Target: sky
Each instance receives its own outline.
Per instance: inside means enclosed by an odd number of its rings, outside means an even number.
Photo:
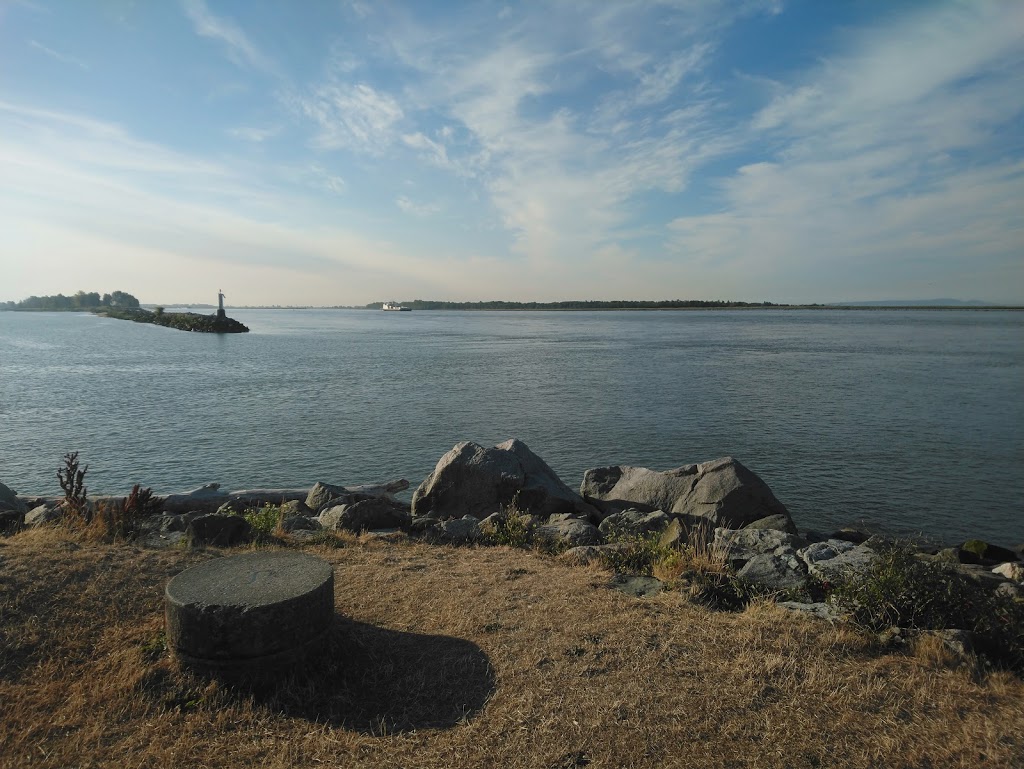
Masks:
[[[800,303],[947,297],[1024,305],[1024,2],[902,2],[793,0],[535,0],[528,3],[359,0],[0,0],[0,301],[75,291],[128,291],[145,303],[215,302],[221,288],[229,305],[356,305],[385,300],[717,299]]]

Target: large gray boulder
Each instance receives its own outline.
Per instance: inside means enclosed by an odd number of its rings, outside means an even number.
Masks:
[[[433,471],[418,487],[412,498],[412,513],[414,517],[428,516],[437,519],[460,518],[467,514],[481,520],[514,502],[521,511],[546,517],[558,513],[596,514],[595,510],[561,481],[550,467],[521,441],[511,439],[492,448],[485,448],[473,442],[460,443],[442,457]]]
[[[13,511],[19,513],[25,513],[27,510],[25,503],[19,499],[14,491],[2,483],[0,483],[0,511]]]
[[[661,472],[645,468],[615,466],[592,469],[585,472],[580,492],[584,499],[599,509],[603,517],[628,508],[650,511],[659,510],[674,514],[705,518],[717,526],[738,529],[763,518],[780,515],[791,523],[789,512],[776,498],[765,482],[738,461],[729,456],[711,461]]]

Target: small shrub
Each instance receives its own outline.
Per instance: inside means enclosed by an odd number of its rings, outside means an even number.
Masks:
[[[753,584],[740,579],[733,574],[726,572],[696,571],[689,574],[689,591],[691,600],[708,608],[721,611],[740,611],[756,598],[760,597],[764,594]]]
[[[143,522],[146,518],[158,514],[162,506],[162,500],[153,497],[152,488],[143,488],[136,483],[128,496],[118,502],[98,503],[92,518],[91,527],[98,536],[108,539],[130,541],[136,539],[143,533]]]
[[[832,590],[832,600],[850,613],[854,622],[866,630],[877,632],[893,627],[921,630],[961,629],[974,632],[978,649],[993,660],[1007,665],[1018,672],[1024,672],[1024,606],[1008,597],[996,595],[954,568],[938,562],[922,560],[911,546],[896,544],[881,551],[865,573],[838,580]]]
[[[723,574],[729,571],[728,566],[729,545],[716,544],[714,533],[714,526],[710,523],[694,525],[690,530],[686,543],[681,549],[681,554],[686,570],[700,573]]]
[[[529,524],[529,514],[521,506],[518,491],[513,497],[510,503],[501,507],[499,513],[492,526],[486,529],[482,540],[485,544],[505,546],[522,549],[528,549],[533,545],[531,528]]]
[[[660,544],[660,534],[655,532],[646,535],[632,536],[613,534],[608,537],[609,544],[615,544],[619,547],[610,548],[603,552],[602,557],[606,565],[618,572],[622,573],[652,576],[656,567],[678,558],[678,552]]]
[[[260,508],[248,508],[241,514],[252,527],[258,538],[267,538],[283,533],[283,524],[284,512],[280,506],[267,504]]]
[[[84,483],[84,478],[88,470],[88,466],[80,467],[79,458],[79,451],[66,453],[63,458],[63,466],[57,470],[57,476],[61,487],[65,494],[65,516],[73,524],[77,523],[81,524],[90,522],[91,516],[87,501],[87,490]]]
[[[526,549],[531,545],[531,534],[526,517],[517,512],[513,514],[504,514],[497,518],[493,525],[485,535],[485,542],[494,545],[502,545],[515,548]]]

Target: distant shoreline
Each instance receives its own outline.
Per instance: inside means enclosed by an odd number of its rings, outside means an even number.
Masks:
[[[760,304],[739,305],[735,304],[687,306],[634,306],[613,304],[582,307],[562,307],[555,303],[531,304],[510,303],[506,306],[494,307],[482,307],[475,303],[448,303],[453,306],[418,306],[410,301],[413,309],[420,312],[442,311],[505,312],[539,312],[674,311],[795,311],[952,311],[986,312],[997,311],[1024,311],[1024,306],[1015,305],[830,305],[812,304],[808,305]],[[380,311],[379,303],[372,306],[315,306],[225,305],[226,309],[237,310],[352,310]],[[38,313],[43,312],[67,312],[90,313],[94,308],[13,308],[0,306],[0,312]],[[148,303],[140,306],[147,309],[158,307],[181,307],[193,309],[207,309],[210,305],[192,304],[152,304]]]
[[[512,307],[490,308],[468,307],[414,308],[419,312],[450,311],[497,312],[591,312],[624,311],[646,312],[657,311],[685,311],[689,312],[702,311],[790,311],[794,310],[821,311],[835,310],[868,311],[953,310],[960,311],[1024,311],[1024,306],[938,306],[926,305],[900,306],[799,305],[780,305],[766,306],[755,305],[751,306],[740,306],[662,307],[630,307],[626,306],[574,308],[550,307]],[[229,305],[225,309],[240,310],[361,310],[373,311],[380,309],[357,306],[265,306]]]

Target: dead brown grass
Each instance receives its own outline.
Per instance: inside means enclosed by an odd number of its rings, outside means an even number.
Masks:
[[[163,648],[162,588],[172,574],[217,552],[149,551],[122,545],[97,544],[61,530],[32,530],[0,542],[0,767],[332,766],[401,767],[1010,767],[1024,765],[1024,682],[999,672],[982,679],[968,666],[953,666],[937,649],[921,647],[917,653],[880,653],[854,631],[792,617],[766,603],[739,614],[714,613],[692,605],[678,592],[638,601],[606,588],[607,574],[596,569],[571,569],[544,555],[502,548],[453,548],[353,537],[316,550],[335,565],[338,622],[329,654],[313,674],[259,689],[206,680],[178,670]]]

